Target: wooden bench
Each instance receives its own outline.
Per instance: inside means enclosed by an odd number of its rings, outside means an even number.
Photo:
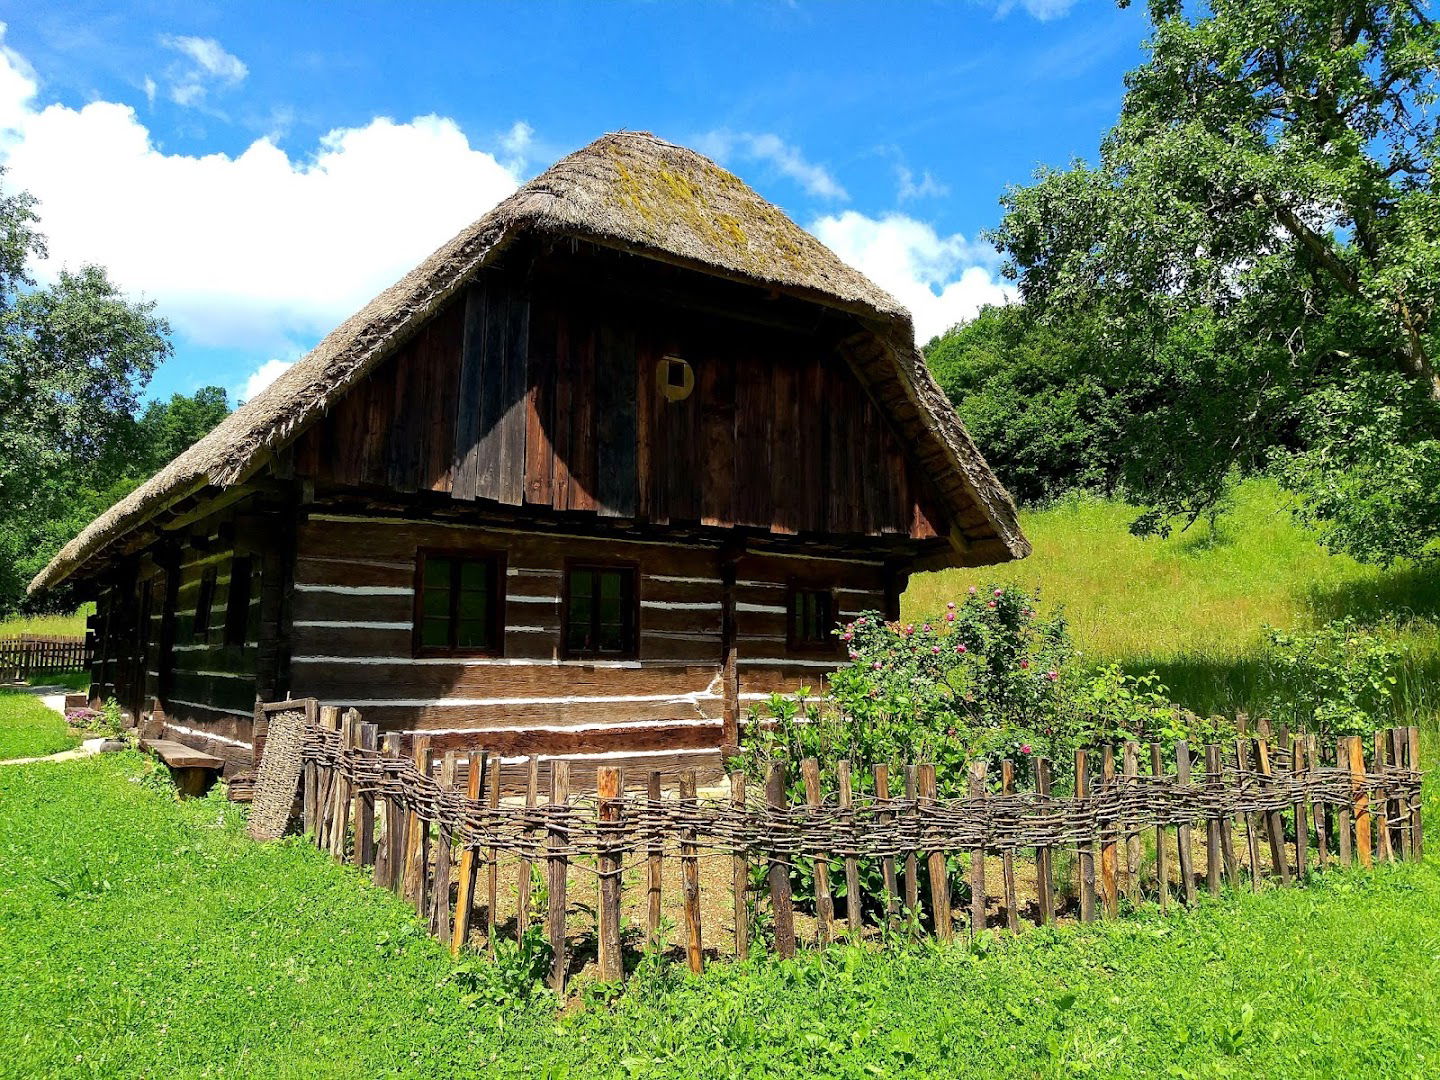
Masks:
[[[195,749],[177,741],[161,739],[142,739],[139,745],[142,750],[155,754],[169,769],[182,797],[199,797],[204,795],[219,776],[225,764],[223,760]]]

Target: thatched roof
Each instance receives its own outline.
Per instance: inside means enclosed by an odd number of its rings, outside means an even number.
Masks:
[[[172,504],[208,487],[227,488],[253,475],[397,347],[514,237],[523,233],[573,236],[739,281],[766,286],[856,315],[878,334],[919,420],[912,434],[940,455],[951,471],[956,504],[945,509],[961,514],[978,505],[989,522],[984,539],[997,560],[1027,555],[1030,547],[1017,526],[1013,504],[974,446],[915,348],[910,317],[903,307],[732,174],[701,155],[645,133],[623,132],[608,134],[553,165],[447,243],[331,333],[313,351],[144,484],[92,522],[30,583],[31,592],[55,585],[102,558],[112,544]]]

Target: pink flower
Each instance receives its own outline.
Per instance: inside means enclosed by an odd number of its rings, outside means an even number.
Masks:
[[[998,598],[1003,595],[1003,589],[997,587],[994,591],[993,595]]]
[[[1022,659],[1019,665],[1021,669],[1028,669],[1030,665],[1028,660]]]
[[[881,670],[883,666],[881,662],[877,660],[873,664],[872,666],[874,670]]]
[[[952,601],[947,603],[947,608],[953,610],[956,606],[955,602]]]
[[[993,600],[988,602],[987,603],[987,608],[992,609],[996,608],[996,604]]]
[[[866,621],[865,617],[861,616],[856,619],[854,625],[865,625]]]
[[[960,655],[962,655],[968,652],[967,646],[963,643],[961,643],[956,646],[955,652]]]
[[[1059,672],[1055,670],[1047,671],[1047,678],[1053,682],[1058,681],[1059,676]]]
[[[860,654],[854,650],[849,651],[849,657],[852,661],[860,659]]]
[[[842,636],[842,640],[847,641],[851,641],[853,638],[853,633],[847,630]]]
[[[930,624],[926,623],[922,628],[924,632],[931,632],[932,628]]]
[[[975,595],[977,591],[977,586],[971,585],[968,590],[970,595]]]
[[[938,655],[941,651],[940,647],[937,645],[932,646],[932,653]]]
[[[953,623],[955,621],[956,617],[955,613],[952,611],[947,613],[945,617],[947,622]]]
[[[915,629],[913,624],[907,624],[904,628],[904,633],[907,635],[912,635]]]
[[[1019,748],[1020,753],[1027,755],[1032,754],[1032,747],[1028,744],[1022,744]]]

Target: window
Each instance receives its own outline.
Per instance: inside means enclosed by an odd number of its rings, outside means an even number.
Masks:
[[[417,653],[499,653],[503,632],[500,559],[496,556],[480,556],[438,552],[421,552],[418,558],[416,600],[415,646]]]
[[[226,605],[224,640],[225,646],[242,646],[246,643],[252,587],[252,561],[248,556],[233,559]]]
[[[661,358],[657,365],[657,386],[662,396],[670,402],[678,402],[687,398],[695,387],[695,373],[690,364],[681,357],[668,355]]]
[[[198,592],[193,627],[193,637],[198,641],[204,641],[208,636],[210,628],[216,576],[216,569],[212,564],[203,570]]]
[[[567,573],[565,619],[565,652],[575,657],[633,657],[637,655],[637,619],[636,570],[632,567],[576,565],[569,568]]]
[[[834,608],[832,595],[830,591],[792,586],[790,592],[788,622],[789,644],[792,649],[804,649],[808,650],[831,649],[836,646],[836,640],[832,634],[834,627]]]

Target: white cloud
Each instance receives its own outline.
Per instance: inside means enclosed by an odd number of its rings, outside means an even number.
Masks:
[[[212,88],[229,88],[239,85],[248,75],[248,68],[240,59],[227,51],[215,39],[190,36],[163,35],[159,40],[161,45],[180,54],[184,59],[171,66],[166,73],[171,101],[183,106],[200,106]],[[153,98],[153,94],[147,85],[147,94]],[[153,85],[147,76],[147,83]]]
[[[896,166],[898,186],[897,197],[900,202],[929,197],[943,197],[949,193],[948,186],[940,182],[927,170],[922,172],[920,178],[916,179],[911,169],[902,163]]]
[[[809,230],[843,259],[895,296],[912,314],[918,343],[923,343],[957,323],[971,320],[983,305],[1007,303],[1015,295],[1012,287],[994,279],[995,252],[985,244],[971,242],[958,233],[942,237],[931,225],[901,214],[889,214],[877,219],[849,210],[837,215],[824,216],[813,222]]]
[[[724,130],[707,132],[696,141],[698,149],[721,161],[732,158],[769,163],[782,174],[798,183],[809,195],[844,202],[850,196],[825,167],[808,161],[798,148],[786,143],[774,133],[737,133]]]
[[[1042,22],[1065,16],[1074,5],[1075,0],[1001,0],[996,9],[997,17],[1005,17],[1018,7],[1037,20]]]
[[[249,401],[262,391],[293,365],[295,361],[272,358],[251,373],[236,397],[239,402]]]
[[[41,278],[52,278],[59,265],[98,262],[127,291],[153,298],[178,331],[198,345],[253,349],[284,356],[339,323],[516,187],[516,176],[492,155],[473,148],[453,120],[428,115],[405,123],[378,117],[363,127],[336,129],[323,136],[311,155],[292,158],[269,138],[259,139],[237,156],[172,154],[160,151],[130,105],[98,100],[78,109],[35,105],[37,78],[0,38],[0,160],[8,166],[7,187],[27,189],[37,196],[51,257],[35,268]]]

